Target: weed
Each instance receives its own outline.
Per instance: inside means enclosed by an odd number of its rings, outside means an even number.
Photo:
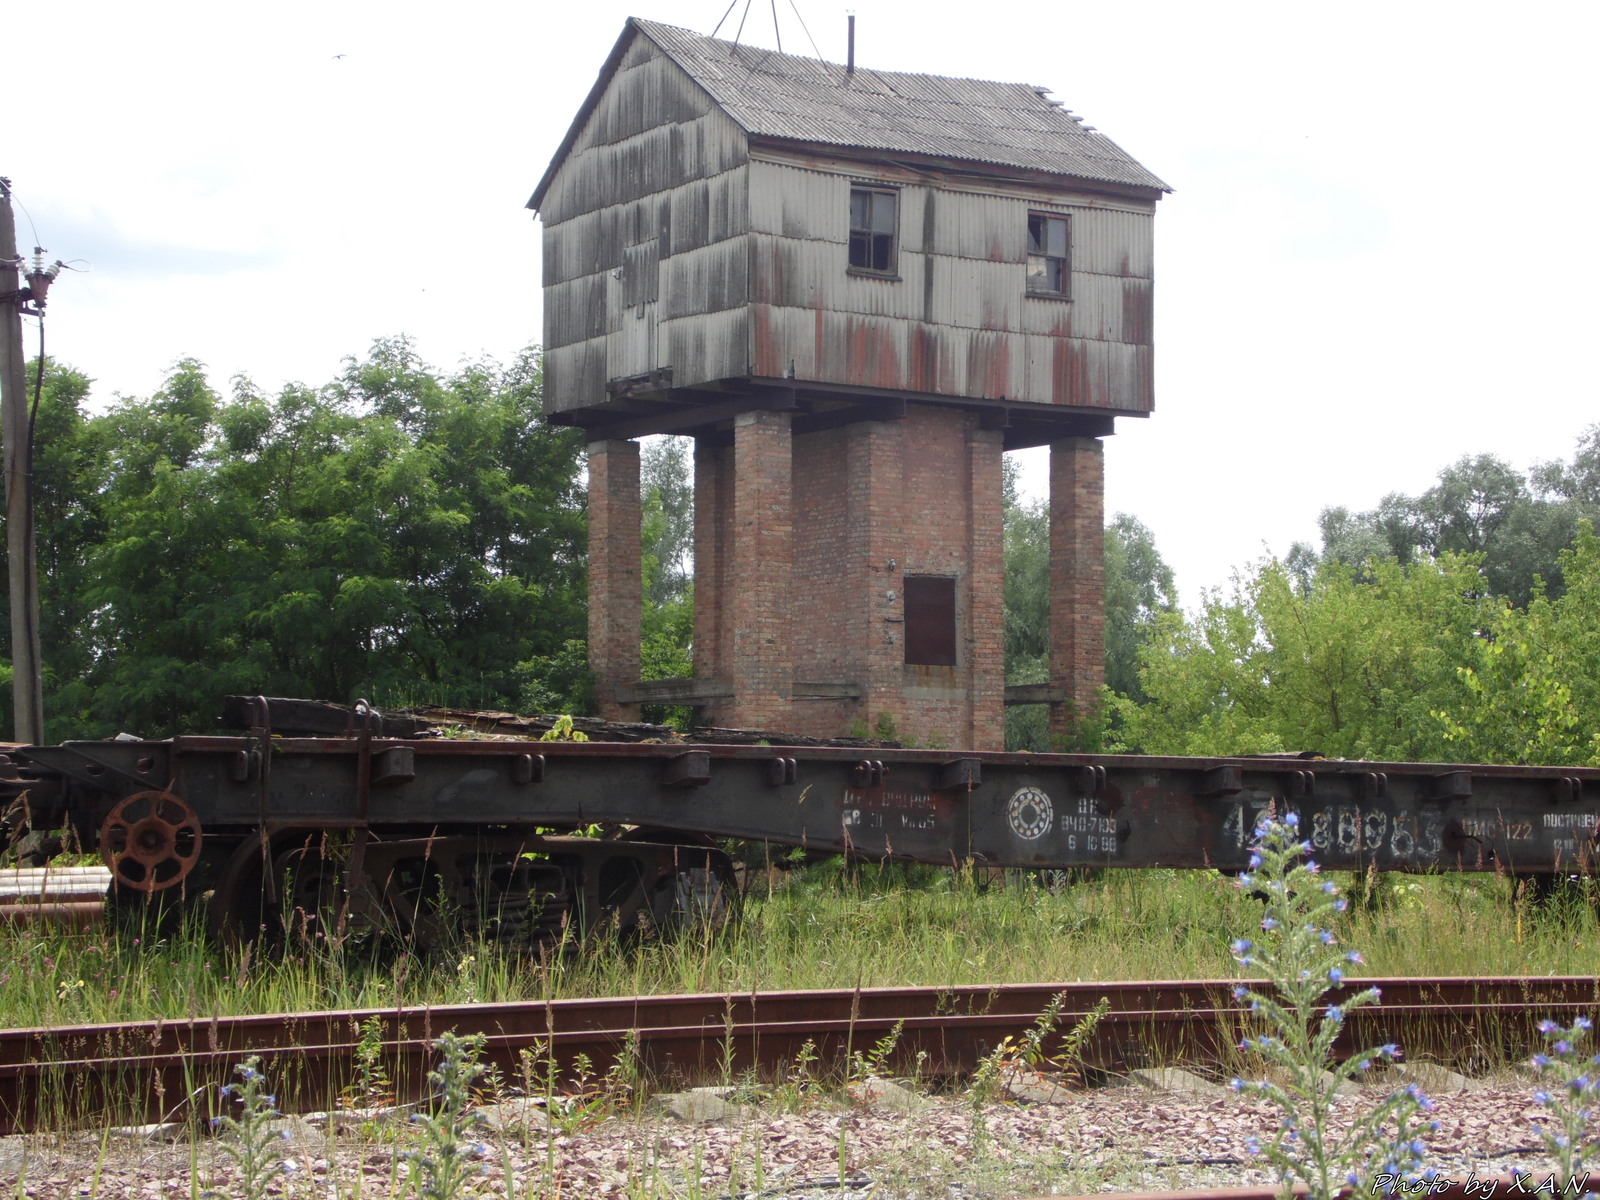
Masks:
[[[1534,1127],[1557,1163],[1561,1179],[1576,1180],[1583,1169],[1583,1153],[1600,1147],[1600,1135],[1588,1128],[1594,1112],[1588,1107],[1600,1094],[1600,1054],[1589,1056],[1580,1047],[1592,1030],[1592,1021],[1580,1016],[1568,1028],[1548,1019],[1539,1023],[1539,1030],[1547,1042],[1546,1051],[1533,1057],[1532,1064],[1555,1085],[1535,1092],[1532,1099],[1550,1114],[1549,1119],[1536,1119]],[[1582,1200],[1593,1200],[1597,1193],[1588,1190]]]
[[[410,1166],[420,1200],[454,1200],[466,1194],[468,1181],[488,1171],[481,1161],[489,1152],[484,1144],[466,1139],[470,1118],[467,1111],[474,1084],[485,1069],[478,1061],[485,1043],[481,1033],[462,1038],[448,1031],[432,1043],[440,1055],[439,1064],[428,1076],[436,1100],[432,1113],[413,1117],[421,1126],[423,1148],[405,1152],[400,1158]]]
[[[774,1098],[781,1108],[790,1112],[800,1112],[809,1105],[816,1095],[818,1084],[815,1068],[819,1058],[815,1041],[808,1039],[796,1054],[783,1078],[774,1090]]]
[[[220,1093],[224,1100],[235,1100],[240,1108],[237,1116],[224,1114],[214,1119],[216,1130],[232,1137],[222,1143],[222,1150],[240,1169],[238,1200],[258,1200],[265,1195],[271,1181],[281,1175],[291,1174],[298,1169],[297,1161],[281,1154],[283,1143],[291,1138],[288,1131],[273,1128],[280,1115],[276,1109],[276,1098],[268,1092],[265,1078],[259,1070],[260,1058],[252,1055],[234,1069],[239,1082],[221,1087]],[[222,1200],[224,1193],[209,1189],[204,1196]]]
[[[373,1015],[361,1024],[355,1054],[355,1079],[345,1097],[351,1107],[376,1107],[393,1103],[394,1089],[383,1062],[383,1020]]]
[[[870,1078],[884,1075],[886,1063],[897,1047],[902,1036],[904,1021],[899,1019],[888,1033],[876,1042],[869,1052],[851,1051],[847,1067],[847,1089],[853,1093],[858,1086],[865,1084]]]
[[[1265,899],[1259,943],[1241,937],[1231,945],[1240,966],[1261,968],[1267,986],[1236,985],[1234,993],[1270,1032],[1246,1038],[1239,1047],[1276,1068],[1287,1082],[1232,1080],[1234,1090],[1261,1095],[1283,1114],[1280,1129],[1265,1143],[1251,1138],[1250,1147],[1273,1163],[1286,1190],[1295,1178],[1305,1182],[1311,1200],[1330,1200],[1346,1186],[1357,1187],[1376,1173],[1387,1183],[1431,1181],[1433,1172],[1420,1170],[1426,1150],[1415,1115],[1433,1107],[1415,1083],[1386,1097],[1335,1141],[1328,1122],[1336,1084],[1358,1077],[1378,1060],[1394,1058],[1399,1048],[1389,1044],[1331,1063],[1331,1048],[1351,1010],[1378,1002],[1378,988],[1367,988],[1339,1004],[1324,1004],[1328,992],[1343,982],[1346,965],[1363,961],[1358,951],[1340,952],[1331,925],[1334,914],[1348,907],[1336,884],[1321,878],[1316,864],[1301,858],[1312,847],[1299,839],[1297,814],[1289,813],[1281,820],[1266,818],[1257,826],[1249,873],[1238,876],[1238,887]],[[1331,1064],[1333,1081],[1324,1078]]]

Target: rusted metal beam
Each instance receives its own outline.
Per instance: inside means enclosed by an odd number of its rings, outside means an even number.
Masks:
[[[254,830],[265,812],[280,829],[313,820],[321,827],[365,825],[381,837],[386,826],[616,823],[806,846],[814,850],[938,862],[967,860],[1012,867],[1244,867],[1260,816],[1298,812],[1315,858],[1330,868],[1428,871],[1446,869],[1555,873],[1587,869],[1600,834],[1600,769],[1374,763],[1274,758],[1200,759],[1085,755],[972,753],[983,782],[954,789],[944,781],[947,752],[872,749],[873,773],[861,775],[862,750],[809,745],[785,748],[795,763],[795,781],[774,788],[768,778],[771,749],[758,745],[702,745],[706,770],[691,807],[665,764],[683,752],[681,744],[544,743],[542,781],[529,785],[526,742],[385,739],[289,738],[274,739],[270,779],[236,769],[259,745],[248,738],[186,737],[166,742],[96,742],[21,748],[14,755],[69,778],[75,821],[93,830],[117,801],[160,780],[194,809],[206,834]],[[364,816],[350,787],[364,752],[377,768]]]

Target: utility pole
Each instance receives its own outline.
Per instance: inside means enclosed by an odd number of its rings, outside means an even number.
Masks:
[[[17,252],[10,180],[0,177],[0,437],[3,441],[3,471],[5,493],[13,688],[15,712],[14,740],[25,745],[44,742],[41,659],[32,490],[33,429],[28,405],[21,319],[24,313],[41,316],[49,286],[62,266],[59,262],[45,269],[42,248],[35,247],[34,267],[27,275],[27,286],[20,286],[22,261]]]

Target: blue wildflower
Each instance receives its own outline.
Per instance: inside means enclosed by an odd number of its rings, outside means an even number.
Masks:
[[[1291,828],[1296,828],[1299,824],[1299,817],[1297,813],[1291,811],[1285,814],[1283,821],[1284,824]]]
[[[1276,918],[1267,915],[1261,922],[1261,929],[1269,931],[1277,927],[1279,923]]]
[[[1535,1054],[1531,1060],[1531,1065],[1536,1068],[1542,1070],[1546,1069],[1550,1065],[1551,1060],[1547,1055],[1541,1054]]]
[[[1348,963],[1357,964],[1363,963],[1364,959],[1359,951],[1352,950],[1346,953],[1344,957]]]
[[[1562,1040],[1558,1040],[1553,1047],[1557,1054],[1566,1055],[1572,1052],[1573,1046],[1570,1041]]]
[[[1576,1032],[1588,1032],[1592,1027],[1592,1023],[1590,1019],[1586,1017],[1580,1016],[1574,1019],[1572,1028]]]
[[[1341,1008],[1336,1005],[1329,1005],[1326,1010],[1326,1016],[1329,1021],[1339,1021],[1343,1019],[1343,1014]]]
[[[1330,983],[1335,984],[1341,983],[1343,979],[1343,973],[1341,969],[1337,967],[1333,967],[1328,971],[1327,976]]]
[[[1555,1021],[1548,1019],[1544,1019],[1539,1022],[1537,1026],[1538,1031],[1543,1034],[1551,1034],[1560,1032],[1560,1028]]]
[[[1231,947],[1232,953],[1236,956],[1244,955],[1253,949],[1253,945],[1248,939],[1240,938],[1233,942]]]
[[[1377,1051],[1378,1055],[1386,1059],[1395,1059],[1399,1054],[1399,1048],[1397,1044],[1389,1043],[1381,1046]]]

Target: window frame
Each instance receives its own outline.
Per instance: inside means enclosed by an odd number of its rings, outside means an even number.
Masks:
[[[898,257],[900,246],[899,221],[901,209],[899,188],[852,182],[849,189],[849,207],[847,215],[847,273],[883,279],[898,279]],[[855,201],[858,194],[887,200],[892,208],[889,231],[874,229],[876,201],[869,201],[866,225],[858,227],[855,223]],[[888,236],[887,267],[880,268],[855,263],[855,254],[858,236],[864,238],[865,257],[869,263],[873,258],[871,239],[881,236]]]
[[[1070,300],[1072,268],[1072,226],[1070,214],[1040,210],[1029,210],[1028,215],[1028,226],[1026,238],[1025,271],[1025,290],[1027,295],[1046,298]],[[1048,254],[1050,243],[1048,228],[1049,222],[1060,222],[1063,230],[1061,255]],[[1060,289],[1034,285],[1035,278],[1049,278],[1049,263],[1059,263]],[[1046,230],[1040,253],[1035,253],[1034,221],[1046,222]],[[1036,259],[1046,262],[1046,273],[1040,277],[1034,274],[1032,268]]]

